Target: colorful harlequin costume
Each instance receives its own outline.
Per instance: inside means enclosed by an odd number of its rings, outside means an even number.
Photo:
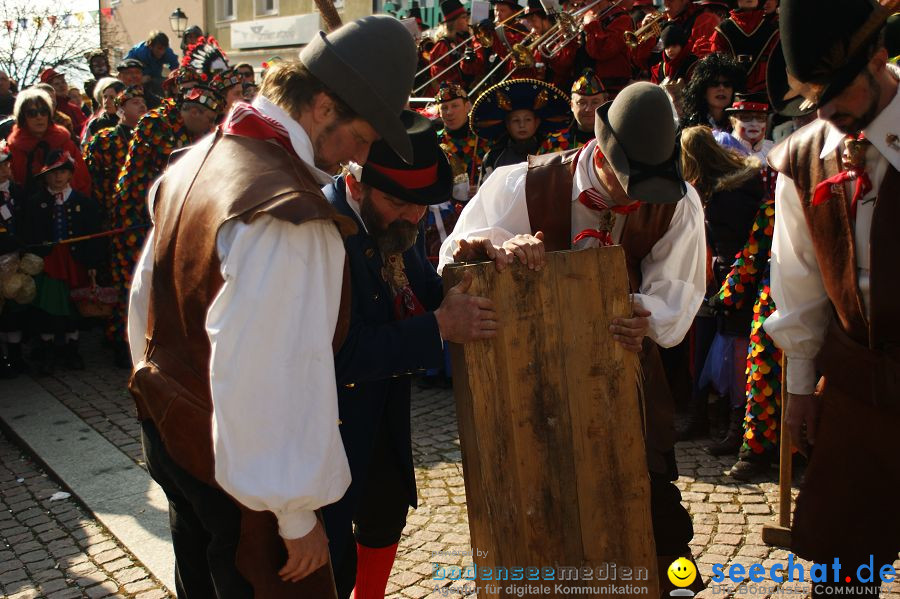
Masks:
[[[754,297],[754,302],[746,369],[747,379],[746,389],[747,399],[746,413],[744,421],[744,441],[741,450],[742,459],[755,458],[774,459],[777,455],[779,433],[781,380],[781,351],[763,329],[763,322],[776,310],[771,294],[769,276],[769,262],[775,218],[774,198],[770,195],[762,205],[755,219],[749,240],[742,250],[718,293],[719,301],[725,306],[740,309],[750,297]]]
[[[113,197],[115,202],[111,209],[111,228],[128,228],[149,225],[149,217],[146,207],[146,196],[153,182],[166,167],[170,154],[174,151],[189,145],[194,141],[181,116],[181,104],[167,98],[160,107],[150,111],[139,120],[132,134],[127,155],[123,164]],[[133,269],[144,243],[146,229],[137,228],[112,237],[112,283],[121,289],[121,298],[127,298]],[[220,103],[212,109],[218,110],[224,104],[216,92],[197,85],[186,93],[183,102],[195,102],[210,108],[208,101]],[[110,333],[116,341],[126,342],[127,303],[122,299],[110,324]]]
[[[104,226],[110,225],[113,207],[116,202],[116,184],[127,156],[132,132],[132,128],[121,120],[116,126],[101,129],[92,137],[85,150],[84,158],[92,179],[93,196],[104,211]],[[143,96],[142,86],[130,86],[116,96],[116,106],[120,107],[130,99]]]

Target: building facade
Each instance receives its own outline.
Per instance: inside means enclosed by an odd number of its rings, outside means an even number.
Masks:
[[[208,32],[216,38],[232,63],[250,63],[258,73],[263,63],[273,58],[294,59],[301,48],[309,42],[324,26],[314,0],[206,0],[205,20],[208,25]],[[379,0],[346,0],[333,0],[341,19],[345,22],[380,11],[382,7]]]
[[[207,27],[205,4],[216,0],[100,0],[100,7],[109,9],[108,17],[100,17],[101,37],[102,46],[109,49],[110,62],[113,66],[135,45],[146,40],[151,31],[158,30],[169,36],[170,45],[177,55],[181,57],[181,40],[171,28],[169,17],[178,7],[188,16],[188,26],[199,25],[206,33]]]

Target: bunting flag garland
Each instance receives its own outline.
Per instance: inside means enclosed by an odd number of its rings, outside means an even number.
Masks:
[[[109,21],[112,21],[116,14],[116,10],[113,6],[91,11],[75,13],[69,13],[61,15],[37,15],[30,17],[23,17],[12,20],[7,20],[3,21],[8,33],[13,33],[17,25],[19,30],[27,30],[30,22],[37,31],[46,25],[52,28],[59,26],[66,28],[72,24],[72,16],[76,19],[78,25],[98,21],[101,14]]]

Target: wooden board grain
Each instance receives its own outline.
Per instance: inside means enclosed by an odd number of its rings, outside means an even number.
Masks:
[[[551,252],[546,267],[537,273],[517,264],[499,274],[490,263],[447,266],[443,273],[446,289],[456,284],[466,270],[474,275],[470,293],[491,298],[500,314],[502,327],[496,339],[451,347],[454,380],[473,555],[487,555],[477,559],[479,597],[514,597],[517,584],[543,585],[544,592],[527,594],[532,597],[595,597],[604,585],[632,586],[631,597],[658,597],[655,553],[649,507],[649,487],[637,382],[638,356],[622,349],[607,332],[612,318],[631,314],[623,249],[612,247],[572,252]],[[486,582],[483,570],[518,567],[552,568],[555,580]],[[560,568],[579,568],[578,580],[559,581]],[[593,568],[595,578],[586,580],[584,567]],[[647,580],[636,580],[643,567]],[[606,567],[607,580],[597,580]]]

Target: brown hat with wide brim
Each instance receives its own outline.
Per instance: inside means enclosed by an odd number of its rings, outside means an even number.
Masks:
[[[323,83],[358,115],[369,123],[394,151],[408,163],[413,160],[412,146],[400,117],[408,101],[411,92],[417,64],[417,50],[415,40],[406,27],[396,18],[386,15],[372,15],[348,23],[326,35],[320,31],[300,53],[299,58],[312,74]]]
[[[665,91],[659,86],[646,82],[638,82],[625,87],[614,100],[603,105],[596,110],[595,133],[599,149],[611,166],[617,179],[629,197],[644,203],[657,204],[676,203],[688,192],[681,171],[680,146],[671,103]]]

